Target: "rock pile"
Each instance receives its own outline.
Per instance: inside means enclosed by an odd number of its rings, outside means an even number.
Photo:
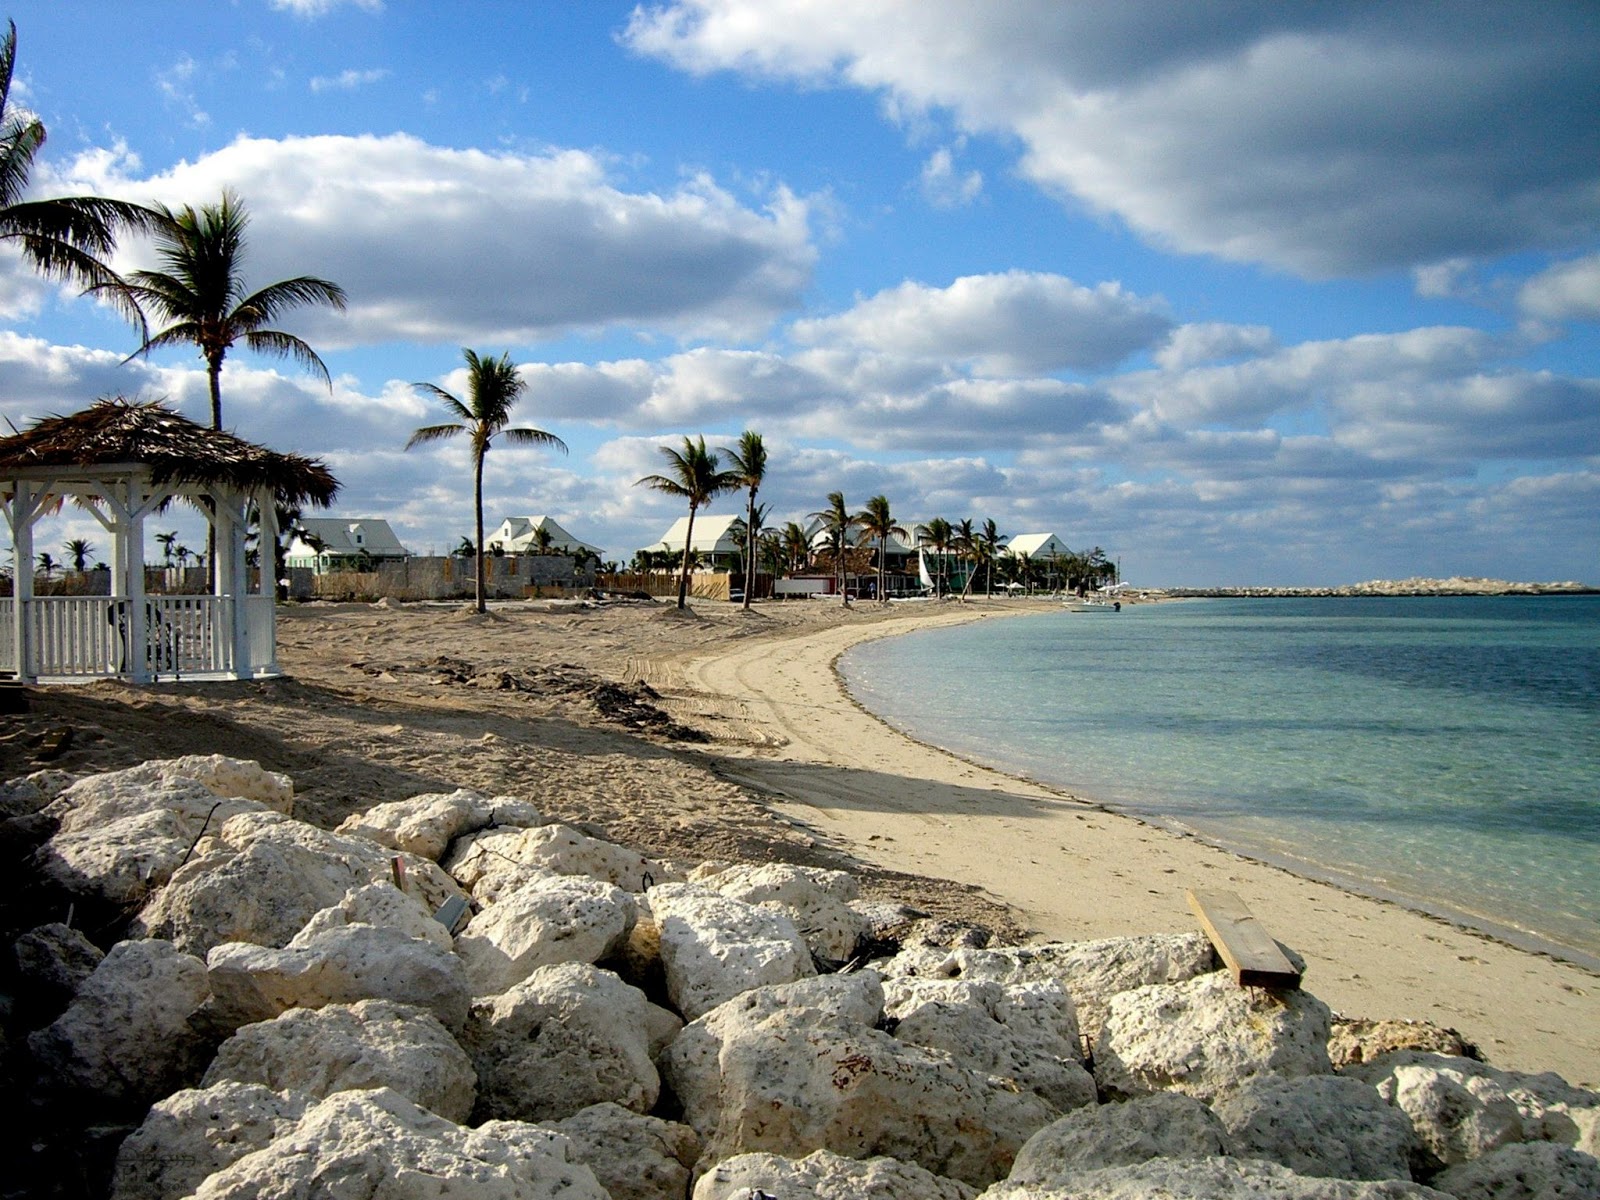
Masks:
[[[931,1200],[1274,1196],[1290,1198],[1600,1196],[1600,1096],[1550,1076],[1494,1070],[1430,1027],[1344,1025],[1328,1051],[1337,1020],[1311,993],[1239,990],[1198,934],[991,948],[982,936],[858,901],[849,875],[796,866],[662,863],[543,818],[523,801],[461,791],[378,805],[330,833],[294,819],[291,781],[238,760],[189,758],[78,780],[48,775],[4,785],[9,810],[31,800],[30,830],[54,830],[31,854],[33,875],[55,904],[121,910],[127,938],[99,947],[62,922],[29,929],[15,945],[5,1057],[29,1101],[23,1158],[54,1190],[134,1200],[308,1196],[709,1200]],[[895,954],[864,961],[891,926],[900,931]]]

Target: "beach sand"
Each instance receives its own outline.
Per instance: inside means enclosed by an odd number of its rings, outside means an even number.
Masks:
[[[296,780],[298,815],[325,824],[379,802],[464,786],[527,798],[562,820],[587,823],[647,853],[667,858],[777,860],[856,869],[869,896],[898,897],[930,911],[1048,940],[1194,930],[1186,887],[1235,890],[1275,936],[1307,959],[1306,987],[1346,1016],[1423,1019],[1458,1029],[1500,1067],[1555,1071],[1586,1087],[1600,1082],[1600,976],[1389,903],[1354,895],[932,749],[894,731],[849,700],[832,669],[837,656],[856,641],[936,624],[1044,609],[1022,601],[840,607],[821,601],[739,608],[713,603],[683,614],[666,605],[511,605],[482,616],[452,608],[312,605],[282,609],[279,657],[290,678],[242,684],[95,685],[31,689],[31,712],[0,723],[0,779],[48,766],[83,772],[191,752],[249,757]],[[42,735],[65,727],[73,737],[58,753]],[[686,744],[667,717],[708,739]]]

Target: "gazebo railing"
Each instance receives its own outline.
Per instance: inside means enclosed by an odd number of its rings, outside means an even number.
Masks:
[[[23,602],[29,652],[26,676],[44,679],[130,677],[137,672],[141,653],[145,672],[152,680],[230,674],[235,670],[235,649],[232,635],[235,598],[222,596],[146,596],[142,647],[135,645],[130,601],[124,596],[38,596]],[[256,671],[275,662],[273,596],[245,596],[249,661]],[[17,671],[12,636],[16,599],[0,597],[0,670]]]

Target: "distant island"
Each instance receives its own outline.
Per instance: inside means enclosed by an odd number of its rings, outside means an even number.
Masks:
[[[1230,587],[1196,588],[1175,587],[1162,589],[1169,596],[1234,598],[1249,597],[1473,596],[1524,595],[1534,596],[1588,594],[1600,593],[1596,586],[1573,581],[1557,582],[1517,582],[1477,577],[1452,576],[1448,578],[1411,578],[1403,580],[1376,580],[1334,587]]]

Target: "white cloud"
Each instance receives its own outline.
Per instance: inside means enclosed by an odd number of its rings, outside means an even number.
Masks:
[[[1022,143],[1021,169],[1042,187],[1111,214],[1157,244],[1316,275],[1358,273],[1588,240],[1600,218],[1600,168],[1587,120],[1600,33],[1584,7],[1541,6],[1537,15],[1470,2],[1369,5],[1066,5],[1054,0],[1015,0],[987,6],[980,21],[963,0],[926,0],[910,6],[885,0],[678,0],[635,11],[624,38],[632,48],[700,74],[718,70],[886,93],[896,111],[945,110],[964,133],[995,133]]]
[[[982,193],[983,176],[977,169],[959,173],[955,167],[951,147],[940,147],[931,154],[924,164],[920,176],[920,187],[925,198],[937,208],[954,208],[970,204]]]
[[[1519,298],[1522,309],[1537,317],[1554,320],[1600,320],[1600,253],[1555,265],[1529,280],[1521,290]]]
[[[169,107],[181,113],[186,124],[197,129],[209,126],[211,118],[200,106],[193,88],[193,80],[199,68],[192,58],[185,56],[176,63],[155,75],[156,88]]]
[[[1193,366],[1236,358],[1257,356],[1272,349],[1274,341],[1270,328],[1259,325],[1243,325],[1209,322],[1186,324],[1173,329],[1166,343],[1155,355],[1156,361],[1167,370],[1181,370]]]
[[[351,91],[379,82],[389,77],[391,73],[388,69],[377,68],[364,70],[348,69],[335,76],[318,76],[311,79],[308,86],[313,93],[336,90]]]
[[[98,158],[84,162],[85,183],[133,198],[195,204],[231,188],[243,196],[252,214],[251,275],[264,281],[311,273],[339,282],[351,296],[348,314],[306,310],[293,319],[328,349],[390,341],[525,344],[571,332],[620,327],[686,335],[751,336],[800,301],[816,254],[809,237],[807,204],[779,186],[763,211],[752,210],[705,177],[690,179],[669,195],[627,191],[611,180],[597,156],[576,150],[534,155],[447,149],[404,135],[351,137],[239,138],[223,149],[150,178],[118,177]],[[119,266],[143,265],[138,249],[120,255]]]
[[[384,8],[383,0],[269,0],[271,8],[287,12],[304,19],[314,19],[325,16],[339,8],[348,6],[372,13],[382,12]]]
[[[1170,326],[1161,304],[1125,292],[1117,282],[1084,287],[1063,276],[1013,270],[1002,274],[961,277],[942,290],[911,281],[879,293],[838,316],[796,322],[792,334],[803,343],[857,347],[906,357],[969,361],[988,374],[1015,375],[1066,369],[1104,369],[1153,344]]]

